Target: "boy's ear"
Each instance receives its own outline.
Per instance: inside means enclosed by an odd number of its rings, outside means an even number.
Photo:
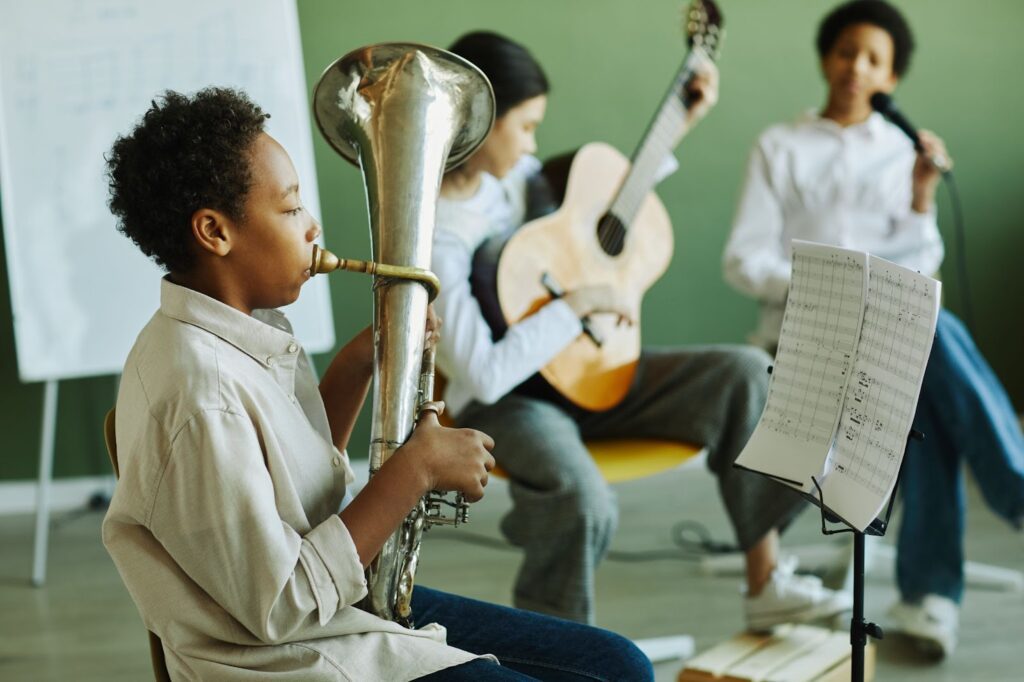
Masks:
[[[193,236],[199,248],[214,255],[223,256],[227,255],[231,250],[234,225],[222,212],[210,209],[204,208],[196,211],[191,217],[191,227]]]

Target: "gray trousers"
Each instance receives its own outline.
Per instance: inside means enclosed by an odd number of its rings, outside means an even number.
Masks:
[[[584,439],[628,437],[665,439],[703,445],[708,449],[708,466],[717,476],[721,494],[741,548],[747,550],[774,528],[783,529],[805,503],[795,492],[766,478],[731,466],[759,420],[767,394],[769,356],[759,349],[740,345],[643,351],[635,383],[622,403],[601,414],[565,408],[549,402],[511,393],[492,405],[472,403],[457,417],[459,425],[484,431],[495,439],[494,457],[509,474],[513,509],[502,519],[501,530],[512,543],[523,548],[525,555],[516,580],[513,598],[515,606],[591,624],[594,620],[594,570],[606,552],[619,519],[615,495],[600,474],[584,444]]]

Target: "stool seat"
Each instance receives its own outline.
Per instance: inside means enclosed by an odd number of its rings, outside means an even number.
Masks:
[[[586,446],[605,480],[611,483],[633,480],[653,475],[676,468],[702,453],[703,448],[690,444],[657,439],[622,438],[586,441]],[[508,474],[498,465],[490,472],[497,477],[508,479]]]

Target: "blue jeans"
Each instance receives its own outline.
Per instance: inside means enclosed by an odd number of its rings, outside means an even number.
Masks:
[[[903,600],[914,603],[930,593],[960,602],[964,587],[964,559],[963,542],[965,509],[964,462],[969,466],[990,509],[1017,528],[1024,519],[1024,438],[1016,415],[1006,393],[960,321],[946,310],[941,310],[936,335],[923,382],[914,428],[925,434],[925,440],[909,442],[901,480],[903,515],[897,546],[897,582]]]
[[[436,672],[420,679],[435,682],[485,682],[503,680],[545,680],[570,682],[593,681],[653,681],[653,670],[649,661],[629,640],[609,631],[553,617],[465,598],[417,586],[414,591],[412,603],[413,615],[417,623],[437,622],[447,628],[447,641],[449,645],[477,654],[490,653],[499,658],[500,666],[488,660],[478,660]]]

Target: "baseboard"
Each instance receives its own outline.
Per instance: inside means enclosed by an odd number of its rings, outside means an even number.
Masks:
[[[114,481],[113,476],[92,476],[88,477],[62,478],[53,480],[50,487],[50,511],[65,511],[85,507],[90,499],[98,491],[108,495],[112,493]],[[0,481],[0,515],[34,513],[36,509],[37,482],[34,480]]]

